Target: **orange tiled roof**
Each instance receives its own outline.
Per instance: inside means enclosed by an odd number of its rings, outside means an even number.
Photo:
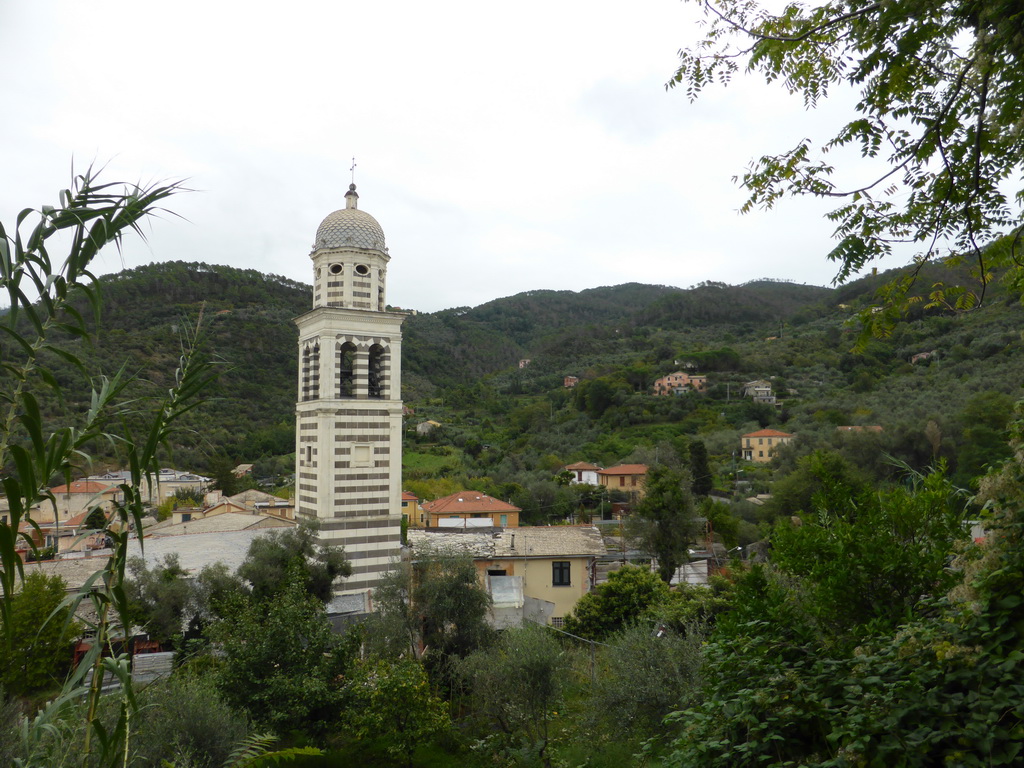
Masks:
[[[493,498],[485,494],[473,491],[460,491],[437,500],[425,503],[423,507],[427,512],[434,513],[475,512],[520,512],[520,508]]]
[[[563,467],[566,470],[574,470],[594,471],[602,469],[598,466],[590,463],[580,461]]]
[[[60,523],[60,525],[70,528],[73,528],[82,526],[87,518],[93,510],[86,510]],[[104,513],[106,518],[109,520],[109,515]]]
[[[69,493],[83,493],[96,494],[103,493],[109,490],[116,490],[116,486],[106,483],[88,480],[73,481],[70,485],[61,485],[50,489],[55,496]]]
[[[648,469],[647,465],[639,464],[623,464],[613,467],[600,470],[597,474],[608,475],[633,475],[646,474]]]
[[[744,438],[753,437],[794,437],[793,434],[771,429],[764,429],[743,435]]]
[[[406,491],[402,491],[402,501],[418,501],[418,497],[410,492]]]

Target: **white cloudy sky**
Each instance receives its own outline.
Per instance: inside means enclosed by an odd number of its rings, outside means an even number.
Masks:
[[[425,311],[469,305],[531,289],[578,289],[636,281],[685,287],[707,279],[736,283],[764,276],[828,285],[836,268],[823,257],[831,249],[830,229],[816,201],[791,201],[775,212],[738,216],[744,193],[730,180],[757,154],[787,149],[804,135],[819,136],[839,122],[834,114],[805,112],[800,101],[752,79],[709,92],[695,105],[663,86],[674,70],[677,50],[699,36],[696,9],[677,0],[522,0],[516,3],[393,0],[312,2],[131,2],[119,0],[0,2],[0,220],[10,227],[18,209],[53,202],[76,168],[106,163],[108,180],[148,181],[183,177],[194,190],[169,204],[184,220],[168,216],[152,224],[149,241],[103,257],[100,272],[173,259],[228,264],[310,281],[309,251],[319,220],[342,204],[354,155],[361,207],[382,223],[390,249],[389,303]]]

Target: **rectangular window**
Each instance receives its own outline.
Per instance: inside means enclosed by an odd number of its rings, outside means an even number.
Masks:
[[[625,477],[620,475],[619,479],[619,483],[620,487],[625,486]]]
[[[551,626],[555,628],[562,628],[564,625],[564,617],[552,617],[551,622]]]
[[[508,523],[508,518],[507,514],[501,514],[500,517],[500,526],[503,527],[507,527]]]
[[[570,561],[554,561],[552,564],[552,586],[571,586],[571,565]]]

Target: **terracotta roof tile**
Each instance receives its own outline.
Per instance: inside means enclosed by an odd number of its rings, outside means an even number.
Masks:
[[[794,434],[772,429],[764,429],[743,435],[744,438],[753,437],[794,437]]]
[[[597,474],[606,475],[645,475],[648,470],[648,466],[641,464],[624,464],[600,470]]]
[[[424,503],[423,507],[425,511],[432,513],[477,512],[499,512],[522,511],[518,507],[501,501],[482,493],[463,490],[437,500]]]
[[[69,485],[61,485],[50,489],[55,496],[69,493],[81,493],[98,494],[118,490],[117,486],[108,483],[89,480],[74,481]]]

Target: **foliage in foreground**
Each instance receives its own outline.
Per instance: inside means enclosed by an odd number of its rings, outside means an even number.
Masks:
[[[793,537],[778,539],[779,560],[793,570],[756,567],[741,581],[732,613],[722,619],[707,649],[705,701],[674,716],[682,734],[671,743],[665,765],[726,767],[802,765],[834,768],[863,765],[908,766],[1006,766],[1019,764],[1024,726],[1024,598],[1024,452],[988,485],[986,495],[991,504],[990,535],[980,560],[962,557],[956,572],[947,571],[944,561],[954,550],[953,528],[940,521],[949,520],[951,490],[934,477],[903,499],[881,499],[892,524],[903,519],[914,528],[881,525],[877,513],[870,530],[914,551],[914,557],[889,564],[894,552],[858,567],[841,567],[867,554],[849,525],[832,525],[827,516],[802,543]],[[814,541],[828,545],[817,557],[823,568],[810,567],[813,549],[801,546]],[[873,578],[872,602],[861,600],[868,570]],[[940,522],[929,528],[929,515]]]
[[[653,623],[652,608],[667,601],[670,593],[668,585],[656,574],[645,568],[637,566],[625,566],[610,573],[606,582],[580,598],[573,610],[565,619],[564,627],[568,632],[590,640],[602,640],[634,623],[646,620]]]
[[[0,646],[0,687],[10,695],[24,697],[35,693],[59,689],[72,663],[72,644],[79,634],[82,627],[71,619],[70,612],[65,604],[66,584],[60,577],[34,572],[25,577],[21,590],[11,601],[3,633],[10,643]]]
[[[104,529],[114,552],[68,604],[72,612],[83,599],[89,601],[95,616],[91,648],[55,698],[23,724],[21,766],[56,765],[51,756],[44,755],[46,742],[64,730],[62,719],[85,697],[82,745],[61,759],[96,766],[122,765],[129,749],[131,716],[138,710],[125,654],[111,643],[129,611],[124,585],[130,528],[140,529],[144,506],[141,488],[157,471],[160,450],[168,443],[178,421],[194,407],[213,376],[210,366],[194,356],[197,328],[185,336],[173,383],[161,400],[133,404],[134,427],[126,423],[127,409],[120,401],[129,380],[123,368],[112,376],[93,379],[89,408],[58,429],[48,430],[39,407],[40,395],[63,397],[62,384],[47,366],[48,354],[82,368],[79,358],[52,343],[57,333],[89,338],[87,323],[75,305],[81,301],[98,315],[100,302],[89,267],[100,250],[131,232],[141,233],[141,222],[179,188],[174,184],[143,188],[97,183],[91,172],[76,178],[74,187],[61,193],[60,205],[39,210],[35,226],[22,230],[34,212],[23,210],[12,233],[0,226],[0,281],[11,307],[0,320],[0,332],[5,342],[0,360],[0,462],[3,490],[10,511],[0,526],[0,608],[7,651],[12,651],[12,607],[25,572],[18,548],[19,538],[34,546],[21,524],[38,529],[30,514],[37,505],[56,505],[47,484],[56,476],[68,482],[89,460],[89,447],[103,441],[115,445],[130,470],[130,481],[119,486],[123,500]],[[118,716],[106,727],[98,719],[104,677],[118,679],[121,691],[108,699],[117,702]],[[58,234],[69,247],[65,259],[54,261],[48,249]],[[108,428],[112,421],[122,427],[115,433]]]
[[[378,659],[371,659],[356,663],[348,676],[345,689],[346,705],[341,720],[345,741],[382,742],[385,753],[412,766],[413,755],[418,748],[431,742],[451,728],[448,704],[432,691],[425,669],[417,660],[408,658],[392,662]]]
[[[351,662],[354,650],[334,633],[325,613],[324,604],[306,591],[304,577],[296,568],[288,573],[284,587],[270,600],[244,599],[209,631],[223,652],[223,660],[216,674],[218,687],[225,700],[245,713],[257,724],[284,735],[294,730],[321,736],[338,717],[344,699],[340,680]]]
[[[507,754],[522,750],[538,759],[546,766],[552,765],[549,747],[552,736],[552,721],[561,705],[568,669],[567,660],[559,643],[546,628],[531,625],[505,631],[492,649],[475,651],[458,664],[457,672],[470,694],[472,705],[472,718],[487,750]]]

